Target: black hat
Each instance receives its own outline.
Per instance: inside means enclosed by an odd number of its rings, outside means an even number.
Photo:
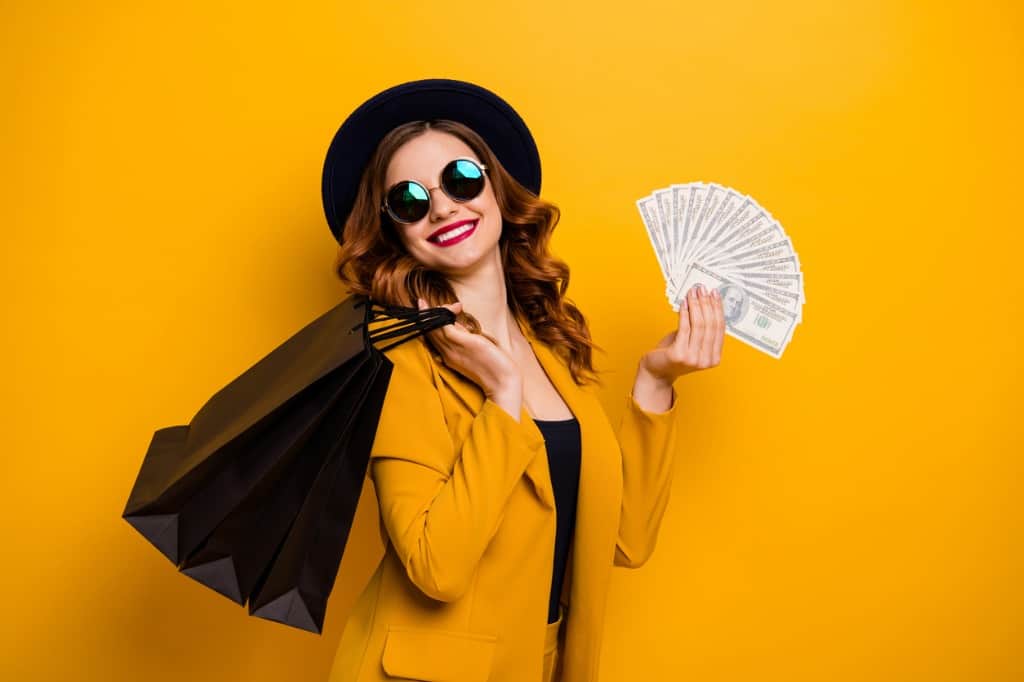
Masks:
[[[328,149],[322,175],[322,197],[327,221],[336,240],[340,243],[343,226],[352,208],[363,171],[381,139],[394,128],[407,122],[421,120],[449,119],[467,125],[483,138],[506,170],[521,184],[535,194],[539,194],[541,183],[540,159],[535,142],[524,121],[507,102],[494,93],[480,86],[464,81],[445,79],[424,79],[400,84],[379,93],[361,105],[341,124]]]

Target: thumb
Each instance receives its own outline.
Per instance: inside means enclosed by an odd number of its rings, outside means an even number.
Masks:
[[[456,301],[455,303],[449,304],[445,304],[443,307],[447,308],[456,314],[462,312],[462,301]],[[428,307],[427,302],[421,297],[417,297],[417,305],[420,310],[422,310]]]

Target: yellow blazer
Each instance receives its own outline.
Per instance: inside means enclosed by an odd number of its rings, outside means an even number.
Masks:
[[[328,682],[363,682],[402,679],[469,682],[532,682],[541,680],[556,525],[556,511],[543,436],[524,406],[518,423],[475,384],[434,357],[419,338],[384,352],[394,366],[371,455],[369,472],[377,494],[385,548],[383,558],[354,606],[339,644]],[[669,497],[673,476],[678,398],[673,387],[671,408],[662,414],[644,411],[630,394],[617,432],[611,426],[593,386],[577,387],[563,361],[525,326],[520,325],[544,370],[579,422],[583,442],[575,531],[561,600],[566,633],[562,679],[566,682],[596,681],[611,567],[639,568],[651,556]]]

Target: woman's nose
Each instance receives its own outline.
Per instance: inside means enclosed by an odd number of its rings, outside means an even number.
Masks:
[[[455,202],[449,197],[439,187],[431,190],[431,213],[434,220],[442,219],[452,214],[457,208]]]

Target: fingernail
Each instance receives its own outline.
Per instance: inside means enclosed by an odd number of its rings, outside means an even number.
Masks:
[[[712,296],[716,299],[720,298],[720,293],[717,288],[713,289],[712,290]]]
[[[688,310],[688,305],[687,298],[683,297],[681,301],[682,308],[685,310]]]

